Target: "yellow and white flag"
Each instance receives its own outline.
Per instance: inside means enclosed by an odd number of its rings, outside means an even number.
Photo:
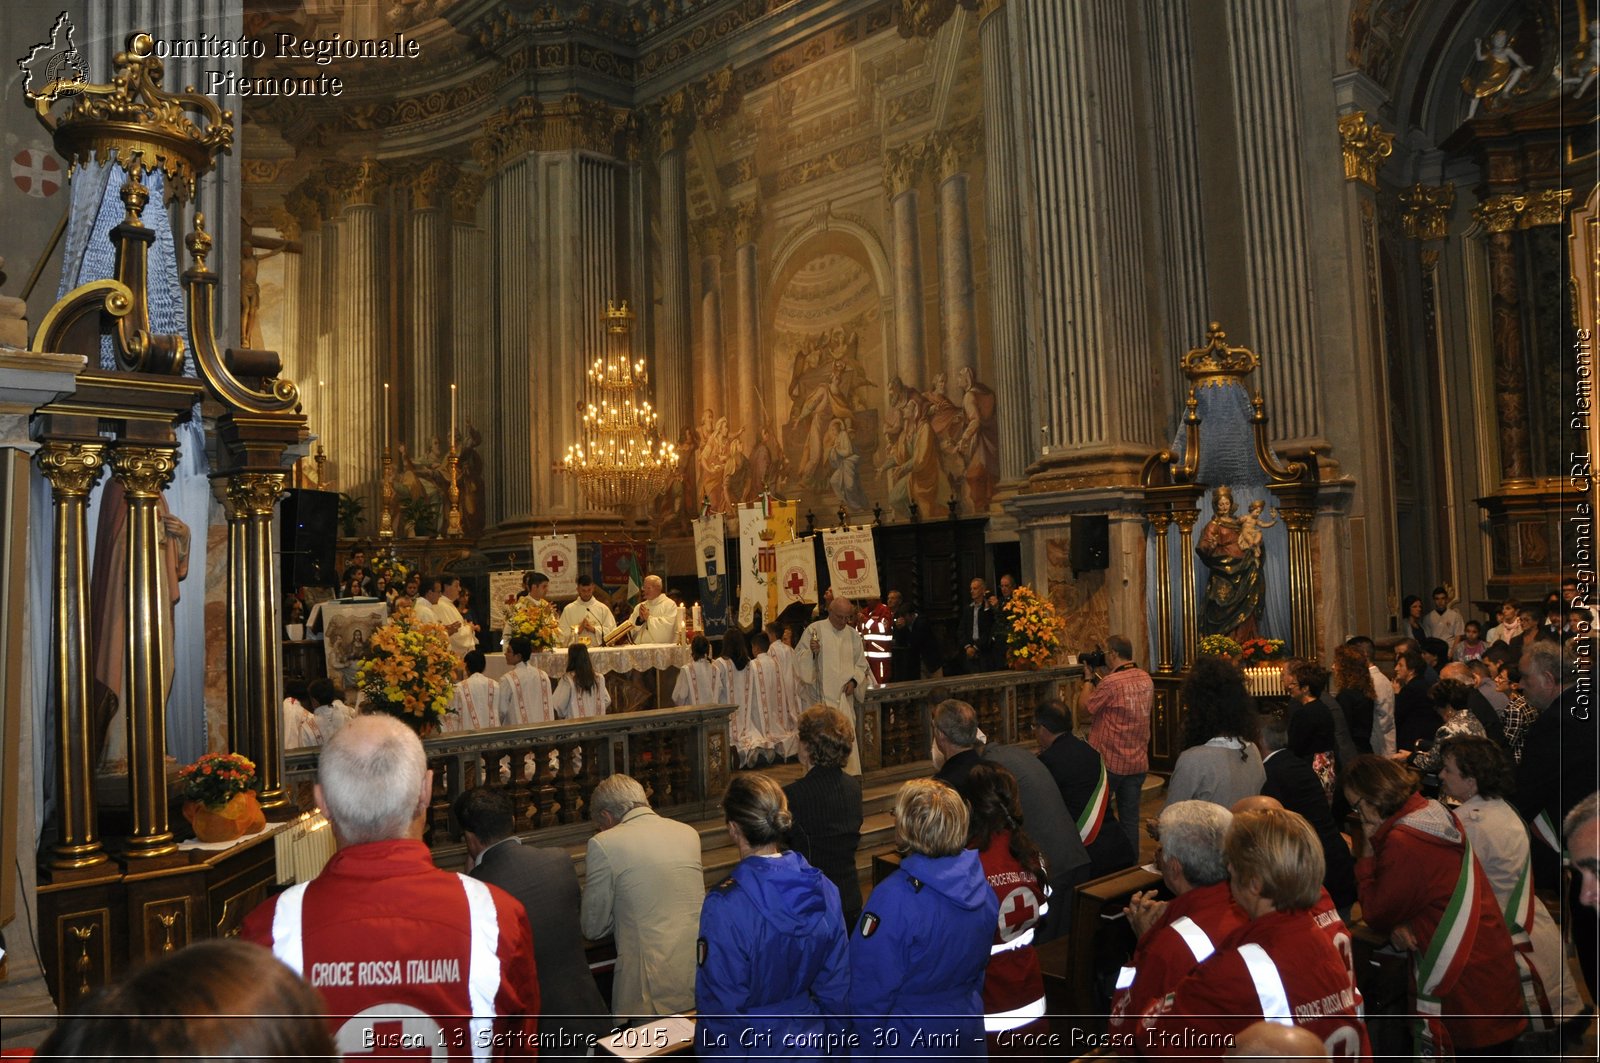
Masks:
[[[776,593],[776,546],[792,539],[798,503],[764,495],[755,502],[738,506],[739,520],[741,587],[738,620],[741,627],[748,627],[754,620],[754,612],[759,607],[765,616],[773,615]]]
[[[858,600],[881,596],[871,526],[856,526],[842,529],[824,530],[822,534],[830,585],[835,595]]]

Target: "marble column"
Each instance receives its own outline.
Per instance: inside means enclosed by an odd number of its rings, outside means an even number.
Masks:
[[[659,226],[662,304],[655,334],[656,340],[655,376],[656,394],[664,438],[677,439],[682,427],[693,423],[692,379],[690,269],[687,233],[687,206],[685,196],[683,139],[687,131],[681,125],[671,125],[662,130],[662,153],[657,161],[660,205]]]
[[[495,524],[517,516],[527,516],[533,509],[534,480],[547,480],[543,468],[534,468],[533,430],[535,393],[548,386],[548,381],[535,382],[531,326],[536,246],[532,234],[535,171],[532,159],[525,155],[503,165],[489,180],[495,218],[489,229],[494,240],[495,302],[493,307],[498,367],[493,435],[496,459],[489,483],[489,523]]]
[[[494,360],[483,335],[488,318],[485,298],[488,286],[485,265],[486,238],[476,215],[485,184],[481,175],[462,172],[451,189],[450,274],[450,353],[454,380],[458,384],[461,419],[457,431],[464,434],[467,422],[483,437],[487,425],[486,414],[493,408],[496,391]]]
[[[958,380],[961,368],[977,372],[977,331],[975,290],[968,209],[968,178],[966,167],[976,146],[972,135],[964,130],[938,135],[932,145],[939,182],[938,189],[939,218],[938,249],[941,275],[940,310],[944,369],[950,382]]]
[[[325,435],[330,418],[323,404],[327,399],[325,385],[319,387],[319,382],[326,380],[327,369],[322,359],[320,336],[325,315],[324,227],[318,202],[301,188],[286,196],[285,206],[299,230],[300,251],[297,271],[298,311],[293,342],[298,354],[299,375],[293,378],[299,385],[310,434],[317,438],[325,453],[327,446]],[[312,453],[316,454],[316,444],[312,445]]]
[[[1251,307],[1247,344],[1262,356],[1261,384],[1276,439],[1310,439],[1321,435],[1317,398],[1321,390],[1314,366],[1316,347],[1310,266],[1312,258],[1301,157],[1304,141],[1299,115],[1301,72],[1295,42],[1302,15],[1291,0],[1234,0],[1225,7],[1230,45],[1228,61],[1235,92],[1234,114],[1244,246],[1245,285]]]
[[[424,454],[435,437],[448,449],[450,371],[446,361],[448,346],[446,324],[451,315],[449,286],[444,281],[444,271],[449,249],[449,220],[445,210],[456,168],[444,159],[429,159],[411,184],[411,284],[407,295],[412,317],[409,386],[405,401],[410,411],[412,455]]]
[[[282,374],[304,389],[306,380],[314,374],[311,356],[299,341],[302,291],[299,278],[303,255],[286,250],[278,256],[282,264],[282,295],[279,340],[278,346],[282,364]],[[302,235],[297,217],[280,207],[270,216],[273,226],[287,243],[299,245]]]
[[[885,189],[892,205],[894,300],[896,324],[895,370],[902,382],[919,390],[924,388],[925,331],[917,193],[915,186],[924,155],[924,144],[913,141],[887,150],[885,167]]]
[[[699,309],[700,331],[698,356],[695,361],[697,373],[695,423],[708,410],[715,416],[724,416],[729,408],[724,392],[726,381],[722,309],[722,254],[726,235],[713,217],[703,219],[697,237],[700,247],[701,300]]]
[[[370,534],[380,527],[380,486],[386,419],[391,453],[399,442],[393,409],[384,411],[387,338],[380,210],[377,203],[384,176],[379,164],[369,158],[354,166],[337,168],[336,185],[344,198],[338,237],[338,271],[329,277],[339,288],[333,304],[337,309],[337,346],[330,364],[329,387],[334,393],[334,415],[329,431],[340,489],[366,501],[366,531]]]
[[[280,693],[278,685],[282,670],[276,587],[275,507],[284,487],[283,474],[241,471],[229,475],[225,495],[225,511],[229,528],[228,581],[229,644],[236,649],[230,660],[230,725],[232,747],[256,763],[260,804],[270,819],[280,819],[293,808],[283,783]]]
[[[1037,377],[1029,370],[1024,317],[1021,229],[1022,208],[1021,177],[1018,171],[1017,100],[1013,92],[1014,64],[1008,14],[1003,0],[984,0],[979,9],[979,32],[984,88],[985,227],[989,264],[989,307],[995,390],[1016,404],[998,419],[1001,481],[1017,481],[1037,453],[1038,400],[1033,384]]]
[[[1520,302],[1521,298],[1514,238],[1524,200],[1508,193],[1487,198],[1475,209],[1475,216],[1488,232],[1489,281],[1496,424],[1498,429],[1501,488],[1531,481],[1533,473],[1528,412],[1526,372]]]
[[[744,442],[745,450],[748,454],[759,439],[762,426],[761,366],[757,247],[756,242],[760,217],[757,205],[753,200],[736,205],[734,217],[736,327],[736,370],[733,378],[735,388],[728,408],[738,410],[739,420],[734,429]]]

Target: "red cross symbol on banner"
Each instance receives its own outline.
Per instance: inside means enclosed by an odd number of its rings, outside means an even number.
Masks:
[[[849,579],[853,581],[858,579],[862,570],[866,568],[868,563],[865,559],[857,555],[854,550],[847,550],[836,562],[836,567],[847,575]]]
[[[63,175],[61,165],[53,155],[42,149],[24,149],[14,156],[11,169],[14,184],[24,193],[37,198],[47,197],[55,193],[63,184]]]
[[[343,1054],[347,1057],[373,1056],[386,1059],[407,1058],[434,1058],[433,1045],[414,1030],[408,1031],[401,1020],[374,1021],[371,1028],[372,1052],[354,1052],[346,1050]]]
[[[560,553],[552,552],[546,558],[544,567],[547,571],[557,574],[565,567],[565,561]]]
[[[1037,909],[1032,891],[1024,887],[1018,887],[1007,894],[1001,904],[999,913],[1002,937],[1008,940],[1014,937],[1032,921],[1037,918]]]
[[[798,598],[807,585],[807,581],[799,568],[791,568],[786,575],[785,585],[792,596]]]

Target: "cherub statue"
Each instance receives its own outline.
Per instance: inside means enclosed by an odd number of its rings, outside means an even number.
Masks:
[[[1278,520],[1261,520],[1265,507],[1265,501],[1257,500],[1249,504],[1246,515],[1239,520],[1240,528],[1237,539],[1238,546],[1242,550],[1259,552],[1262,542],[1261,529],[1277,525]],[[1273,516],[1279,516],[1278,511],[1272,510]]]
[[[1462,79],[1462,88],[1471,98],[1466,120],[1471,121],[1476,113],[1480,100],[1493,96],[1504,98],[1509,97],[1532,68],[1511,48],[1509,31],[1501,29],[1492,33],[1487,51],[1481,38],[1475,40],[1475,57],[1478,62],[1488,64],[1476,81],[1470,77]]]
[[[1574,73],[1561,79],[1562,86],[1577,85],[1571,94],[1575,98],[1581,96],[1595,80],[1600,71],[1600,19],[1594,19],[1589,22],[1587,40],[1581,47]]]

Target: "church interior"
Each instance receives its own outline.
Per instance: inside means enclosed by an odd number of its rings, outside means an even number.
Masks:
[[[1351,636],[1371,636],[1386,671],[1415,597],[1490,628],[1507,602],[1539,603],[1568,580],[1579,615],[1594,603],[1593,354],[1600,298],[1600,10],[1587,0],[20,0],[0,9],[7,59],[0,295],[0,521],[1,1008],[7,1045],[35,1044],[91,993],[161,952],[229,933],[271,889],[315,874],[317,749],[291,735],[283,701],[331,680],[340,704],[364,696],[394,597],[422,602],[436,576],[496,683],[534,571],[583,614],[591,578],[603,628],[530,634],[540,662],[571,641],[606,675],[610,709],[506,729],[422,728],[438,796],[426,824],[440,866],[463,855],[450,803],[470,787],[508,778],[520,833],[583,853],[591,791],[611,771],[632,773],[674,818],[716,823],[724,789],[747,766],[737,707],[671,695],[695,641],[827,618],[829,596],[855,600],[869,656],[885,661],[902,604],[922,646],[855,695],[856,744],[883,853],[894,784],[927,773],[933,701],[970,700],[990,741],[1031,743],[1035,707],[1086,691],[1089,658],[1120,636],[1154,678],[1150,769],[1168,773],[1183,746],[1183,678],[1214,636],[1326,663]],[[188,849],[177,767],[228,752],[253,760],[265,825],[255,846]],[[1043,658],[970,663],[974,604],[1005,577],[1044,603]],[[1062,960],[1060,1001],[1093,1008],[1084,957]],[[681,619],[647,642],[650,608]],[[1251,692],[1282,698],[1275,670]]]

